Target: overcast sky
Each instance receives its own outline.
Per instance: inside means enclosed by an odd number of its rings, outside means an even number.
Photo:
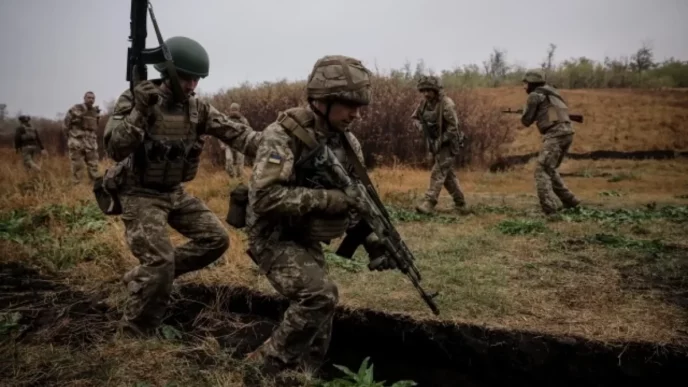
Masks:
[[[556,60],[584,56],[599,60],[631,54],[644,42],[651,42],[658,60],[673,56],[688,61],[688,0],[299,0],[153,0],[154,9],[164,38],[182,34],[195,39],[206,47],[211,59],[211,74],[199,84],[200,92],[213,92],[243,83],[305,78],[318,57],[328,54],[343,54],[359,58],[372,68],[383,70],[401,67],[407,59],[413,63],[422,58],[435,71],[459,65],[482,62],[495,47],[506,50],[508,62],[534,67],[540,63],[550,42],[558,46]],[[10,115],[19,111],[51,118],[81,100],[85,90],[94,90],[98,105],[115,98],[128,87],[125,77],[126,51],[128,46],[130,1],[125,0],[0,0],[0,103],[7,103]],[[153,28],[149,21],[148,48],[157,45]],[[151,67],[149,76],[158,75]]]

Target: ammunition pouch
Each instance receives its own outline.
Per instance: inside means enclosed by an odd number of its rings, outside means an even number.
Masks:
[[[324,217],[318,216],[309,217],[305,226],[305,235],[307,240],[328,243],[332,240],[341,237],[346,233],[350,222],[349,213],[341,215]]]
[[[239,184],[235,189],[230,192],[229,199],[229,208],[226,220],[228,224],[238,229],[245,227],[248,201],[248,195],[249,191],[247,186],[243,184]]]
[[[121,163],[107,169],[103,175],[95,179],[93,189],[97,204],[103,213],[107,215],[118,215],[122,214],[122,208],[119,196],[119,190],[125,179],[125,164]]]
[[[140,169],[141,183],[143,187],[162,188],[169,188],[191,180],[196,176],[203,147],[204,142],[200,137],[189,146],[186,141],[178,140],[161,142],[163,141],[151,140],[145,141],[141,152],[137,154],[137,160],[136,165]]]

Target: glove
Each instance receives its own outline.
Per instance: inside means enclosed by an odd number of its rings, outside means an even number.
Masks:
[[[160,96],[160,90],[155,84],[150,81],[142,81],[134,88],[135,108],[146,116],[149,112],[151,107],[158,103]]]
[[[333,189],[331,190],[324,190],[324,199],[322,209],[325,213],[332,214],[339,214],[347,211],[352,208],[356,208],[359,206],[357,201],[346,194],[340,190]]]
[[[364,247],[369,256],[370,260],[368,266],[369,270],[374,271],[392,270],[397,268],[396,261],[387,254],[386,251],[375,234],[371,234],[366,240]]]

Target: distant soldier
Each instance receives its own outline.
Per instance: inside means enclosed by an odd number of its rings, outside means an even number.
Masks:
[[[465,209],[465,199],[456,176],[453,170],[453,163],[462,146],[463,140],[463,133],[459,130],[457,114],[453,100],[444,94],[441,80],[435,76],[422,76],[418,83],[417,88],[425,97],[413,113],[411,117],[416,127],[423,132],[434,163],[431,174],[429,187],[424,196],[424,200],[415,208],[418,212],[427,214],[431,213],[437,203],[443,185],[452,197],[457,209]]]
[[[40,167],[35,163],[34,158],[36,156],[40,153],[47,156],[47,152],[44,148],[37,130],[30,122],[30,117],[25,115],[19,116],[20,125],[15,132],[15,148],[17,153],[21,152],[24,166],[27,170],[40,171]]]
[[[570,208],[578,206],[580,202],[575,196],[564,184],[557,170],[571,145],[574,133],[569,115],[567,104],[556,89],[546,84],[544,78],[540,73],[533,71],[528,71],[522,80],[524,88],[528,96],[521,120],[522,124],[526,127],[531,126],[535,121],[543,139],[543,144],[534,173],[538,198],[543,212],[548,215],[556,213],[557,207],[555,195],[562,201],[564,208]]]
[[[243,179],[245,160],[244,155],[238,151],[227,146],[224,142],[220,141],[220,147],[225,151],[225,169],[229,176],[232,178],[236,177],[240,179]],[[232,103],[230,106],[228,117],[235,122],[250,126],[248,121],[240,112],[240,105],[237,103]]]
[[[98,162],[99,158],[98,154],[96,129],[98,128],[100,110],[98,106],[94,106],[95,96],[93,92],[89,91],[84,94],[84,102],[71,107],[66,114],[63,123],[63,131],[68,140],[69,155],[71,163],[71,167],[72,179],[75,184],[79,182],[81,178],[81,173],[84,162],[86,165],[89,177],[93,182],[98,176]]]

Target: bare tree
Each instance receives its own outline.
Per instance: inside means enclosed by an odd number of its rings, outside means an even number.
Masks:
[[[506,76],[509,69],[509,67],[506,62],[506,51],[494,48],[492,53],[491,53],[488,61],[484,61],[483,64],[486,74],[490,80],[491,86],[495,87],[499,86]]]
[[[6,113],[7,105],[3,103],[1,104],[0,105],[0,122],[4,122],[6,115]]]
[[[631,69],[636,72],[642,73],[655,67],[656,65],[653,60],[653,49],[648,42],[644,42],[640,48],[631,57]]]
[[[552,43],[551,42],[547,51],[547,55],[546,59],[542,62],[541,66],[544,72],[546,77],[551,73],[553,66],[553,60],[555,52],[557,47],[555,44]]]

